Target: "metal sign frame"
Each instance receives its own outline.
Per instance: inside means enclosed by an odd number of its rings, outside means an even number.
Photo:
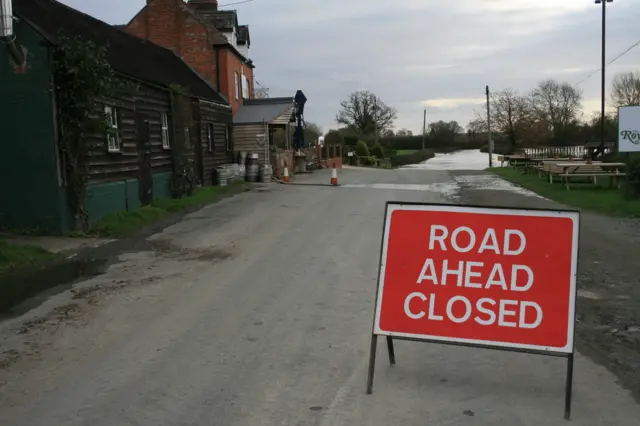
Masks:
[[[373,393],[373,386],[378,336],[385,336],[390,365],[396,365],[395,349],[393,339],[401,340],[478,348],[520,353],[543,355],[567,359],[565,390],[565,411],[564,418],[570,421],[572,396],[575,343],[575,307],[577,299],[576,281],[578,274],[578,266],[580,231],[580,212],[576,210],[562,209],[521,208],[452,204],[401,202],[386,202],[381,245],[372,332],[371,338],[366,390],[368,395]],[[571,215],[575,217],[572,253],[572,269],[574,273],[571,284],[573,288],[570,302],[574,308],[569,309],[571,332],[570,351],[552,351],[511,346],[507,345],[485,344],[476,342],[462,341],[464,339],[432,339],[381,331],[378,327],[381,304],[381,289],[385,265],[385,248],[388,240],[390,219],[389,212],[391,206],[397,206],[426,207],[425,210],[456,211],[467,211],[471,213],[475,210],[495,210],[507,215],[516,212],[523,216],[530,212],[534,216]]]

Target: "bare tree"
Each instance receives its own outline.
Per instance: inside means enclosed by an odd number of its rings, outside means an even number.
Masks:
[[[538,86],[531,94],[531,104],[537,119],[543,122],[552,132],[555,137],[560,137],[564,130],[577,121],[580,115],[582,96],[582,92],[577,89],[568,83],[560,83],[551,79],[540,82]]]
[[[473,142],[476,140],[479,134],[487,132],[487,121],[478,115],[475,119],[471,120],[467,126],[467,133]]]
[[[512,89],[506,89],[500,92],[493,93],[491,97],[491,113],[492,127],[498,132],[506,136],[509,142],[511,151],[515,150],[518,141],[531,122],[532,117],[531,112],[530,103],[528,99]]]
[[[360,134],[374,134],[377,126],[377,131],[382,133],[386,130],[392,128],[394,122],[397,118],[397,112],[392,108],[388,106],[376,95],[369,91],[360,91],[350,94],[347,100],[341,102],[341,108],[336,117],[336,121],[340,124],[345,125]]]
[[[613,80],[611,97],[612,101],[615,106],[636,106],[640,105],[640,72],[629,72],[616,75]]]

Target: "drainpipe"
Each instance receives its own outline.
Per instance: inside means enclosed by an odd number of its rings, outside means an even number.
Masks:
[[[15,37],[8,38],[3,38],[3,42],[4,42],[7,48],[10,57],[16,66],[21,67],[25,65],[26,58],[23,52],[17,45],[15,42]]]
[[[0,42],[3,42],[7,48],[10,56],[15,65],[22,68],[25,64],[26,58],[21,48],[18,47],[15,42],[16,37],[13,32],[13,20],[14,18],[12,12],[12,0],[0,0]]]

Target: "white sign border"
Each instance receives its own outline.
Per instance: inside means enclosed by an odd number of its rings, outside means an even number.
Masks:
[[[640,114],[640,106],[630,105],[632,106],[622,106],[618,107],[618,119],[617,148],[619,153],[635,153],[640,152],[640,147],[630,142],[626,142],[624,145],[627,147],[630,146],[636,148],[632,150],[626,150],[628,149],[621,150],[622,141],[621,136],[622,129],[620,117],[621,110],[637,110]]]
[[[492,347],[500,349],[513,349],[523,351],[531,351],[564,354],[572,354],[574,350],[575,322],[575,309],[577,293],[577,277],[580,219],[579,211],[561,210],[521,209],[505,207],[489,207],[434,204],[420,204],[396,202],[387,202],[379,270],[378,286],[375,309],[373,334],[378,335],[424,341],[430,341],[482,347]],[[570,288],[567,336],[567,344],[562,348],[555,347],[473,339],[455,338],[439,336],[390,332],[380,329],[380,318],[384,285],[389,234],[392,212],[399,211],[436,211],[446,213],[472,213],[476,214],[539,217],[560,217],[571,219],[573,223]]]

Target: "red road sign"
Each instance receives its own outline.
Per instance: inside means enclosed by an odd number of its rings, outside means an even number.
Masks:
[[[530,210],[457,206],[389,203],[387,206],[373,334],[404,338],[569,354],[573,352],[579,224],[579,213],[570,211]]]

